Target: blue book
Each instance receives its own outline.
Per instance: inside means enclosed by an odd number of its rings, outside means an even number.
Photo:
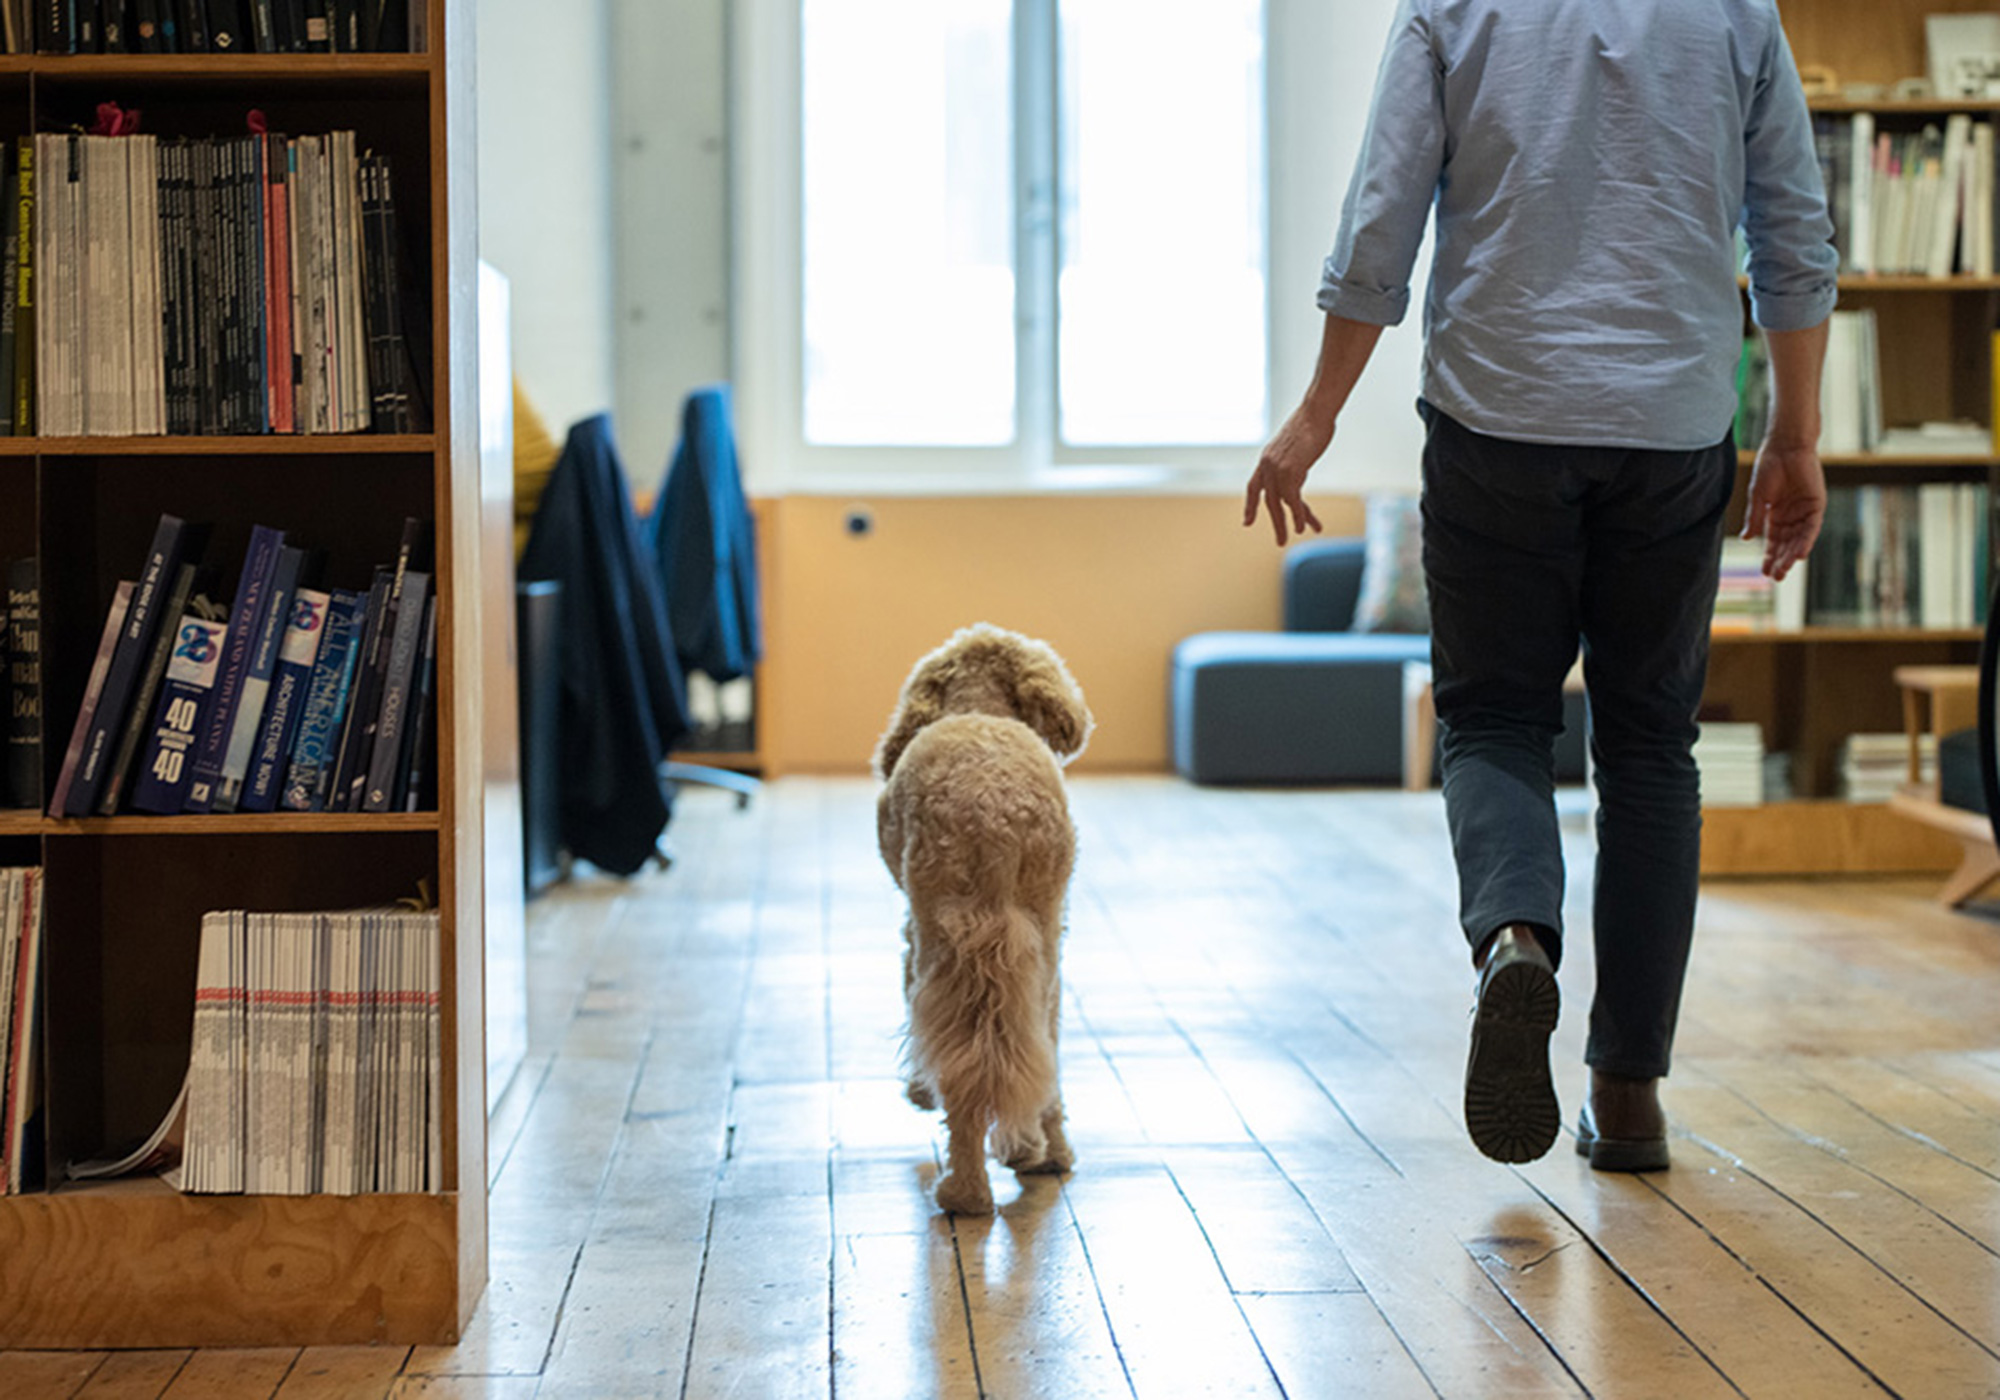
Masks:
[[[176,516],[161,515],[145,563],[137,581],[60,816],[89,816],[96,808],[116,756],[117,746],[182,563],[198,556],[204,541],[205,527],[191,526]]]
[[[163,815],[182,812],[193,771],[193,753],[225,649],[227,625],[189,613],[180,619],[130,803],[135,810]]]
[[[305,551],[286,546],[279,549],[277,566],[273,572],[269,600],[262,617],[242,691],[213,804],[217,811],[234,811],[238,808],[277,669],[294,597],[306,558]]]
[[[194,757],[185,810],[202,814],[214,809],[224,763],[252,657],[252,651],[269,604],[272,580],[285,532],[258,525],[252,531],[228,623],[224,654]]]
[[[286,810],[314,811],[323,809],[324,794],[355,672],[361,632],[369,599],[365,593],[336,590],[327,611],[324,633],[300,719],[299,728],[282,788],[281,803]]]
[[[323,639],[331,595],[302,587],[294,595],[261,730],[252,753],[251,767],[239,806],[244,811],[268,812],[275,810]]]

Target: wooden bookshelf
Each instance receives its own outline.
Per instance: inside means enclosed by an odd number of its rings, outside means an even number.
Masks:
[[[44,867],[46,896],[43,1043],[48,1190],[0,1199],[0,1349],[454,1342],[486,1285],[486,1199],[482,931],[487,908],[480,660],[486,615],[477,581],[488,540],[505,550],[505,511],[484,513],[477,436],[472,4],[465,0],[427,2],[430,52],[382,55],[13,57],[0,60],[0,136],[63,127],[107,100],[144,110],[146,131],[182,136],[241,132],[248,107],[264,110],[272,130],[303,134],[345,128],[393,162],[399,222],[428,263],[433,432],[389,436],[0,439],[0,558],[32,553],[42,559],[44,797],[52,786],[112,585],[134,567],[161,510],[216,523],[208,557],[229,576],[252,522],[283,526],[326,554],[325,577],[346,586],[394,556],[404,515],[435,520],[439,615],[437,812],[48,819],[34,812],[0,812],[0,860]],[[437,898],[443,934],[443,1189],[422,1195],[184,1197],[155,1180],[64,1185],[62,1165],[144,1135],[164,1114],[186,1069],[200,916],[205,910],[347,908],[414,895],[423,886]]]
[[[1850,803],[1839,798],[1839,749],[1849,733],[1902,731],[1901,701],[1892,673],[1904,664],[1963,664],[1977,660],[1979,629],[1808,627],[1798,632],[1719,633],[1713,640],[1705,709],[1714,716],[1760,723],[1768,752],[1789,753],[1794,798],[1749,808],[1710,808],[1705,812],[1704,875],[1762,875],[1951,870],[1959,849],[1947,835],[1900,815],[1887,803]],[[1892,426],[1961,419],[1993,423],[1991,333],[2000,322],[2000,277],[1840,276],[1840,307],[1873,309],[1879,335],[1884,421]],[[1801,69],[1829,69],[1836,84],[1869,83],[1889,91],[1899,79],[1926,75],[1925,15],[1989,10],[1986,0],[1778,0],[1788,37]],[[1823,462],[1835,484],[1957,482],[1993,483],[2000,475],[2000,456],[1989,446],[1973,453],[1828,455]],[[1883,131],[1914,130],[1958,111],[1991,121],[2000,118],[2000,99],[1857,100],[1829,95],[1809,99],[1813,112],[1834,116],[1870,111]],[[1739,526],[1742,492],[1754,455],[1740,453],[1739,499],[1729,524]]]

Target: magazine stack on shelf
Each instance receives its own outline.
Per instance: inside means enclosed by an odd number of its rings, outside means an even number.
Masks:
[[[1694,752],[1700,779],[1702,804],[1709,807],[1760,805],[1764,800],[1764,744],[1761,727],[1753,722],[1702,721]]]
[[[1848,735],[1841,748],[1840,773],[1843,796],[1852,803],[1879,803],[1888,801],[1908,779],[1909,737],[1902,732],[1859,732]],[[1919,783],[1934,783],[1936,774],[1936,748],[1934,735],[1919,736]]]
[[[0,0],[0,50],[8,54],[281,54],[391,52],[422,53],[428,48],[428,5],[422,0],[262,0],[250,6],[239,0],[143,0],[129,8],[122,0]]]
[[[421,294],[398,224],[387,158],[360,151],[353,131],[291,137],[263,131],[254,112],[249,133],[238,137],[163,138],[128,130],[120,134],[47,133],[19,139],[6,177],[8,246],[21,251],[6,319],[0,319],[0,382],[10,383],[8,431],[45,437],[427,431],[430,421]],[[127,115],[108,108],[111,128],[131,125]]]
[[[5,1055],[0,1064],[0,1194],[18,1194],[41,1185],[39,1129],[40,1069],[36,1023],[40,1013],[38,990],[43,924],[43,884],[39,868],[0,868],[0,1053]]]
[[[122,1158],[71,1164],[68,1177],[85,1181],[153,1171],[184,1193],[291,1195],[437,1191],[442,1187],[440,966],[437,913],[385,907],[353,911],[301,913],[209,912],[202,920],[190,1062],[181,1093],[152,1137]]]

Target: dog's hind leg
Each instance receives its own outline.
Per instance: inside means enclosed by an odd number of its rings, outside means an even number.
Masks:
[[[915,981],[918,952],[918,926],[913,914],[904,924],[903,986],[906,1008],[910,1001]],[[937,1098],[930,1085],[913,1068],[905,1080],[905,1095],[909,1102],[927,1112],[937,1108]]]
[[[988,1115],[984,1110],[955,1106],[946,1101],[946,1121],[948,1133],[947,1171],[936,1183],[935,1199],[939,1208],[951,1214],[978,1215],[992,1214],[994,1206],[985,1168]]]
[[[1008,1163],[1018,1174],[1065,1174],[1074,1166],[1074,1151],[1068,1143],[1064,1129],[1065,1114],[1058,1081],[1055,1095],[1042,1112],[1040,1123],[1046,1147],[1033,1161],[1022,1159]],[[1059,982],[1051,991],[1049,998],[1049,1042],[1053,1055],[1059,1043],[1060,1007]]]

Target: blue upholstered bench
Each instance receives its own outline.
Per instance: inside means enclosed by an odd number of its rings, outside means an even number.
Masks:
[[[1364,546],[1359,538],[1308,542],[1289,550],[1283,567],[1283,632],[1208,632],[1187,637],[1176,647],[1171,665],[1170,724],[1174,766],[1181,775],[1198,783],[1398,783],[1403,774],[1404,665],[1430,660],[1430,640],[1425,634],[1349,632],[1361,588]],[[1558,743],[1557,773],[1565,781],[1583,777],[1582,697],[1566,697],[1567,731]]]

